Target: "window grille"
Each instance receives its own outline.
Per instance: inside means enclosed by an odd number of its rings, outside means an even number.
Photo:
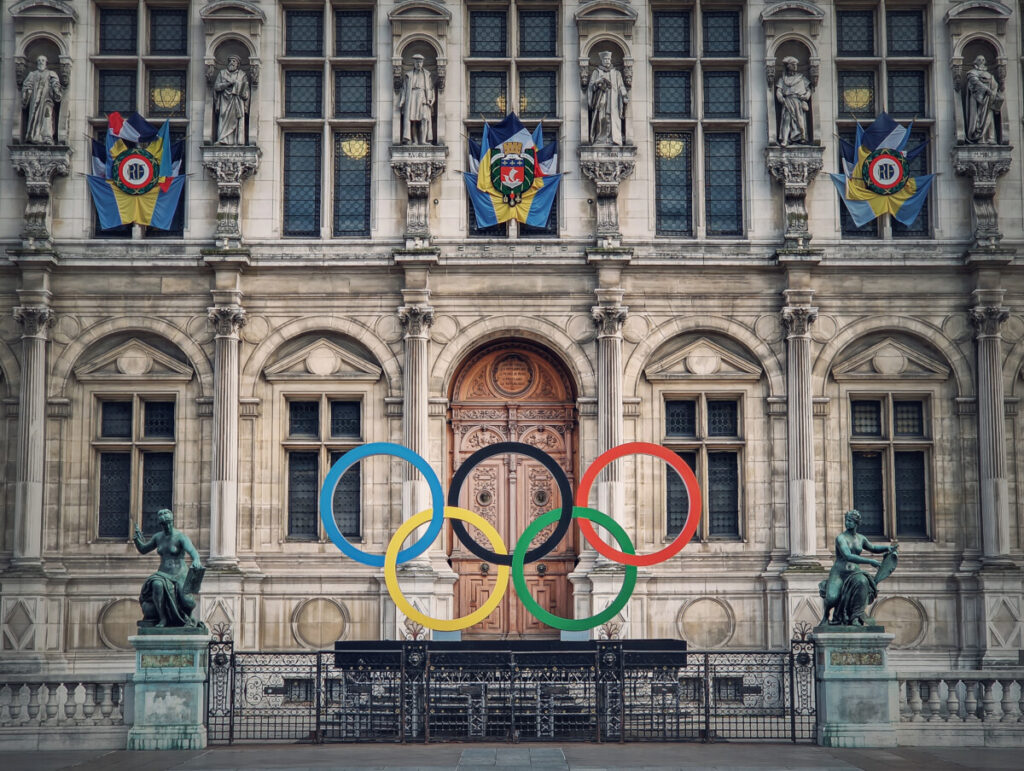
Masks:
[[[740,14],[735,11],[703,11],[704,56],[713,57],[740,57]]]
[[[873,119],[875,115],[875,76],[874,72],[858,71],[840,71],[838,76],[840,95],[839,106],[840,118],[859,117]]]
[[[925,96],[925,72],[918,70],[908,71],[888,70],[888,111],[895,117],[916,117],[924,115],[926,111]]]
[[[151,55],[188,56],[187,42],[188,38],[188,11],[184,9],[169,9],[151,8],[149,12],[149,50]]]
[[[285,71],[285,117],[318,118],[322,117],[322,81],[323,73],[319,71]]]
[[[99,53],[105,55],[135,55],[137,51],[137,9],[119,8],[100,8],[100,40]]]
[[[925,464],[925,452],[915,451],[913,452],[895,452],[894,457],[895,486],[896,530],[897,535],[903,537],[925,537],[927,533],[926,521]]]
[[[284,179],[284,236],[320,236],[321,159],[322,134],[311,134],[290,133],[285,135]]]
[[[742,235],[742,161],[741,134],[731,133],[705,134],[705,184],[707,235]]]
[[[899,436],[911,437],[923,435],[923,404],[919,401],[894,401],[894,435]]]
[[[696,401],[684,400],[686,401],[666,401],[666,435],[671,436],[696,437]]]
[[[541,119],[557,114],[557,76],[555,72],[547,71],[526,71],[519,74],[520,95],[519,114],[521,118],[537,118]]]
[[[289,437],[302,437],[319,438],[319,401],[290,401],[289,405]]]
[[[335,118],[348,118],[369,117],[371,113],[372,93],[372,74],[368,71],[345,71],[339,70],[334,72],[335,78]]]
[[[503,57],[507,55],[507,17],[505,12],[491,11],[470,11],[470,56],[477,57]]]
[[[725,401],[709,400],[707,404],[708,410],[708,436],[715,437],[733,437],[738,435],[737,401]]]
[[[166,402],[146,401],[144,405],[144,418],[143,437],[148,438],[174,438],[174,430],[175,402]]]
[[[373,55],[373,10],[335,10],[336,48],[336,56],[343,57],[369,57]]]
[[[286,56],[318,57],[323,55],[323,15],[321,11],[304,11],[295,10],[286,12]]]
[[[684,526],[688,515],[690,502],[684,482],[673,469],[668,469],[666,478],[667,502],[666,508],[667,518],[666,533],[668,537],[674,537],[679,534]],[[697,456],[695,452],[679,452],[678,454],[693,471],[697,474]]]
[[[470,73],[470,115],[482,115],[486,118],[503,118],[506,113],[507,103],[507,76],[505,72],[475,71]]]
[[[883,534],[884,508],[882,465],[882,452],[854,452],[852,470],[853,478],[854,508],[860,512],[862,520],[858,531],[869,536],[879,536]]]
[[[556,13],[552,11],[519,11],[519,55],[523,57],[556,57],[557,35],[559,27]]]
[[[330,435],[334,437],[357,438],[361,435],[361,406],[360,402],[336,401],[331,401],[331,426]]]
[[[99,520],[98,535],[102,538],[127,538],[130,532],[131,454],[126,452],[105,452],[100,454],[99,507]]]
[[[851,404],[853,423],[853,435],[858,436],[881,436],[882,432],[881,417],[881,403],[877,401],[855,401]]]
[[[131,438],[132,432],[132,401],[108,401],[101,404],[101,438]]]
[[[870,10],[842,10],[837,13],[837,49],[839,56],[874,56],[874,29],[873,18],[874,12]]]
[[[171,117],[185,117],[187,104],[186,94],[187,74],[185,70],[149,70],[149,88],[148,111],[150,116],[166,118]]]
[[[691,88],[690,79],[692,74],[688,71],[655,71],[654,76],[654,113],[656,117],[689,117],[691,113]]]
[[[887,39],[887,51],[889,56],[921,56],[925,55],[924,34],[924,13],[918,10],[896,10],[887,12],[886,17]]]
[[[136,99],[137,73],[136,70],[99,70],[98,107],[99,113],[106,115],[113,112],[130,113],[136,111]]]
[[[172,509],[173,503],[173,452],[148,452],[143,454],[142,485],[142,531],[148,535],[156,532],[158,528],[157,513],[162,509]]]
[[[656,134],[655,180],[656,188],[656,231],[660,235],[692,236],[692,134],[688,132]]]
[[[705,71],[703,76],[704,80],[704,118],[719,118],[740,117],[740,74],[736,72]]]
[[[343,535],[347,537],[358,537],[360,532],[361,485],[359,464],[354,464],[341,476],[333,496],[333,508],[336,524]],[[330,461],[332,466],[343,456],[344,452],[331,452]]]
[[[294,538],[315,539],[317,535],[318,512],[317,505],[319,491],[318,452],[291,452],[288,456],[288,536]]]
[[[738,537],[739,495],[737,457],[736,453],[708,452],[708,493],[709,536]]]
[[[657,57],[690,57],[690,11],[655,11],[653,15],[653,54]]]
[[[333,228],[335,236],[351,236],[370,235],[371,137],[365,133],[353,134],[335,133],[334,204],[334,217]]]

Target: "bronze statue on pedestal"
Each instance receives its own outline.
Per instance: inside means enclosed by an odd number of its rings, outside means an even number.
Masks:
[[[159,569],[144,582],[140,596],[143,618],[139,623],[140,630],[147,628],[196,628],[205,629],[205,625],[191,615],[197,603],[194,595],[199,591],[205,570],[202,565],[199,554],[188,537],[173,526],[173,513],[168,509],[162,509],[157,514],[160,530],[144,543],[142,534],[136,524],[133,540],[136,549],[143,554],[156,550],[161,558]],[[186,568],[184,558],[186,554],[192,558],[191,566]]]
[[[892,573],[898,561],[898,544],[887,545],[875,545],[856,531],[861,521],[860,512],[851,509],[845,516],[845,531],[837,535],[835,543],[836,559],[826,580],[819,583],[819,592],[824,601],[824,612],[821,625],[856,626],[870,626],[874,623],[866,616],[867,607],[877,598],[877,584]],[[881,561],[860,556],[863,550],[886,555]],[[858,568],[858,564],[870,565],[879,568],[874,576]]]

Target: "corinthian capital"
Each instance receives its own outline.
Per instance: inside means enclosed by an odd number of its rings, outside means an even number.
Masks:
[[[55,321],[54,313],[49,306],[41,305],[18,306],[13,309],[14,318],[21,328],[23,337],[41,337],[45,339],[46,331]]]
[[[598,329],[598,337],[620,337],[622,326],[628,315],[628,306],[617,305],[600,305],[592,307],[592,317]]]
[[[969,310],[970,318],[976,329],[977,337],[991,337],[999,335],[1002,326],[1009,317],[1010,313],[1008,308],[1001,306],[975,306]]]
[[[427,304],[410,304],[398,307],[398,317],[404,328],[407,336],[414,337],[424,336],[433,323],[434,319],[434,308]]]
[[[214,307],[208,308],[208,320],[214,327],[218,337],[237,337],[240,330],[246,323],[246,315],[244,310],[240,305]]]
[[[811,325],[816,321],[818,314],[818,308],[809,306],[787,306],[782,309],[782,320],[787,330],[789,337],[793,337],[806,336],[809,332]]]

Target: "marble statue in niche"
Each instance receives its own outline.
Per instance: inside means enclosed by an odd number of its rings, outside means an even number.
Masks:
[[[1003,95],[996,77],[988,70],[986,56],[980,55],[974,58],[972,69],[968,71],[966,78],[965,112],[966,134],[969,142],[980,144],[995,144],[997,140],[995,114],[1001,111],[1003,102]]]
[[[809,140],[807,116],[809,111],[812,89],[809,79],[797,71],[799,62],[794,56],[788,56],[783,59],[784,73],[776,82],[775,95],[777,101],[781,106],[778,135],[780,145],[784,147],[793,144],[807,144]]]
[[[228,59],[226,68],[219,70],[214,83],[214,104],[218,117],[216,143],[222,145],[245,145],[245,120],[250,101],[250,83],[247,74],[242,70],[240,57],[232,54]]]
[[[629,97],[622,75],[612,64],[612,52],[603,50],[599,55],[599,65],[591,72],[587,87],[587,103],[590,110],[589,137],[591,144],[602,144],[623,145],[623,125],[624,113]]]
[[[405,73],[399,99],[398,107],[401,112],[403,144],[432,144],[434,139],[433,134],[433,112],[436,99],[436,92],[433,76],[423,66],[425,57],[421,54],[414,54],[412,69]]]
[[[25,129],[23,136],[25,142],[33,144],[54,144],[54,137],[56,104],[61,101],[63,94],[58,74],[48,68],[48,61],[46,55],[39,55],[36,60],[36,69],[26,76],[22,86],[22,106],[26,111]]]

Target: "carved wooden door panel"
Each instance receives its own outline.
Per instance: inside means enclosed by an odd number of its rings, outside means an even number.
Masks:
[[[456,379],[451,411],[452,469],[456,469],[475,451],[500,441],[519,441],[541,448],[555,459],[575,486],[576,423],[571,384],[553,357],[524,343],[495,345],[473,356]],[[460,505],[479,513],[498,530],[510,552],[524,529],[538,516],[560,505],[559,491],[553,477],[539,462],[521,455],[499,455],[482,462],[472,470],[460,496]],[[568,576],[575,564],[575,546],[571,532],[543,559],[526,566],[527,583],[538,603],[562,617],[571,615],[572,597]],[[456,586],[456,615],[465,615],[483,604],[493,588],[497,568],[475,557],[456,538],[452,538],[450,555],[453,568],[459,577]],[[523,607],[511,586],[503,601],[487,620],[464,632],[464,637],[553,636],[558,632],[538,621]],[[539,545],[555,529],[551,524],[531,544]],[[468,531],[483,545],[488,541],[472,526]]]

